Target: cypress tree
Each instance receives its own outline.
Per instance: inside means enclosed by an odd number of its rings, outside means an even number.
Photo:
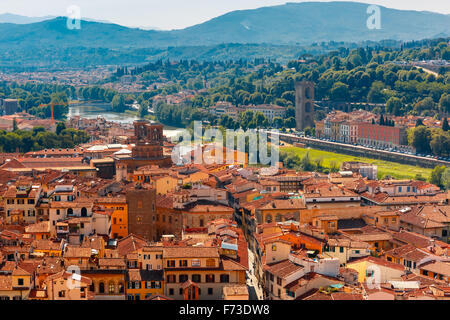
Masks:
[[[447,118],[444,118],[442,126],[442,130],[444,131],[448,131],[450,128],[450,126],[449,126]]]
[[[421,126],[423,126],[424,125],[421,119],[419,119],[421,118],[417,119],[416,123],[416,127]]]

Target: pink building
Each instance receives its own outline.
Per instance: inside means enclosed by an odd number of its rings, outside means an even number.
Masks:
[[[406,144],[406,133],[404,129],[399,127],[386,126],[382,126],[377,124],[365,123],[359,123],[358,128],[358,143],[360,144],[381,147],[395,147]]]

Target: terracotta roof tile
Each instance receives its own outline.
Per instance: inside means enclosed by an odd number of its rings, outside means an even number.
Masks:
[[[218,248],[214,247],[164,247],[163,250],[163,257],[166,258],[219,258]]]

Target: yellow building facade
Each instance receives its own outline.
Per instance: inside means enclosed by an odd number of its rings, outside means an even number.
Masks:
[[[110,237],[116,239],[120,239],[126,237],[128,234],[128,205],[125,197],[119,197],[117,198],[101,198],[97,200],[97,204],[103,206],[107,209],[112,209],[113,211],[111,215],[111,228]]]

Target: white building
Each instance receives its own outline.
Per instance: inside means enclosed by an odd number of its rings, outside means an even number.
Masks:
[[[247,106],[246,110],[249,110],[255,112],[259,112],[263,113],[266,118],[267,118],[269,122],[273,122],[273,119],[277,117],[284,118],[285,116],[285,108],[280,106],[274,105],[264,104],[262,105],[255,105]]]

